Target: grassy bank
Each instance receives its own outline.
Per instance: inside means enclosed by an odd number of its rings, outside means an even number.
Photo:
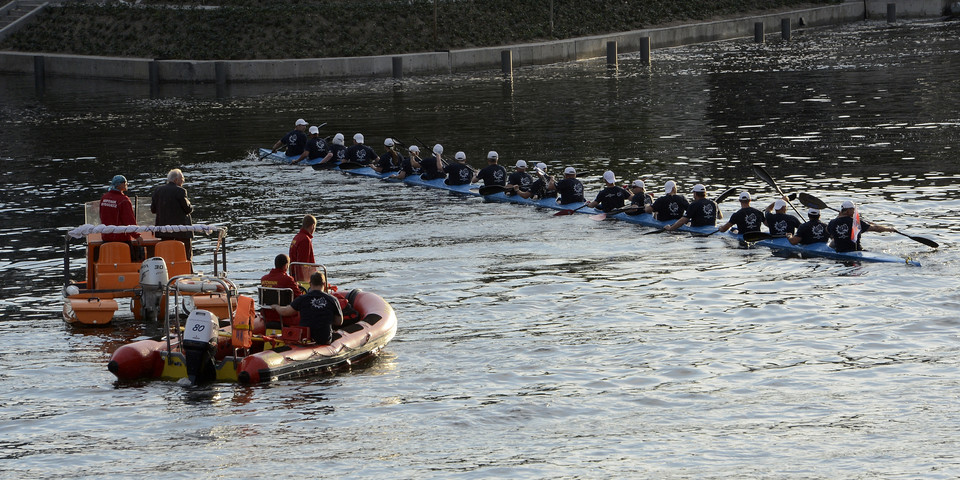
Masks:
[[[241,59],[306,58],[381,55],[499,45],[627,31],[672,23],[704,20],[718,17],[839,3],[839,0],[509,0],[427,0],[336,0],[314,1],[284,0],[233,0],[207,1],[145,0],[136,5],[109,2],[104,4],[71,3],[47,9],[37,22],[14,34],[0,45],[2,49],[19,51],[180,59]]]

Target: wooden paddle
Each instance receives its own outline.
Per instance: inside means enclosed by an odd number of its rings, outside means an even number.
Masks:
[[[771,186],[778,193],[780,197],[785,197],[782,191],[773,179],[765,169],[761,166],[757,164],[752,164],[753,168],[756,175]],[[794,210],[800,218],[804,218],[802,214],[796,208],[788,198],[787,202]]]
[[[607,218],[608,215],[615,215],[621,213],[632,211],[639,209],[641,207],[638,205],[630,205],[614,209],[609,212],[604,212],[599,214],[593,215],[590,218],[594,220],[601,221]]]
[[[554,214],[554,216],[559,216],[570,215],[583,208],[587,206],[588,204],[589,203],[585,203],[579,207],[575,209],[564,209],[559,211]]]
[[[820,199],[812,195],[804,193],[800,193],[800,201],[805,205],[812,208],[823,209],[837,210],[828,206],[827,204]],[[923,237],[909,235],[894,229],[893,232],[899,234],[919,243],[921,243],[935,249],[939,247],[939,244],[933,240]]]

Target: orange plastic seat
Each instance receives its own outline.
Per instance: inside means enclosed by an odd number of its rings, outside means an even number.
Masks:
[[[177,240],[164,240],[157,243],[154,250],[154,255],[164,258],[167,267],[169,277],[188,274],[192,274],[192,264],[186,257],[185,247],[183,243]]]
[[[99,246],[99,257],[96,264],[95,273],[95,283],[94,288],[98,290],[120,290],[133,289],[139,286],[139,271],[140,263],[131,261],[130,245],[123,242],[109,242]]]

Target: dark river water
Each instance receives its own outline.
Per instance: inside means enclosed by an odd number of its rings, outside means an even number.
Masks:
[[[652,67],[627,56],[613,72],[599,60],[518,70],[510,83],[493,72],[416,79],[256,85],[164,85],[153,99],[147,85],[50,78],[38,93],[31,77],[0,76],[0,478],[270,478],[280,475],[307,478],[953,478],[960,476],[958,268],[960,232],[960,22],[864,23],[796,32],[793,41],[757,45],[745,40],[654,51]],[[108,328],[71,328],[59,316],[64,232],[83,222],[82,203],[100,198],[113,174],[127,175],[131,195],[149,196],[173,167],[183,168],[198,222],[228,226],[229,274],[248,294],[296,232],[305,212],[320,218],[314,249],[337,285],[381,293],[397,310],[399,333],[378,359],[339,375],[253,387],[223,384],[190,390],[170,381],[117,385],[105,364],[117,346],[159,331],[125,316]],[[744,249],[725,239],[666,234],[644,236],[644,227],[505,204],[397,184],[257,161],[254,149],[274,143],[301,116],[328,134],[362,132],[377,149],[387,136],[465,151],[475,167],[492,148],[507,165],[519,159],[576,167],[592,196],[606,168],[626,180],[643,177],[657,194],[670,178],[686,193],[697,182],[716,192],[735,185],[750,191],[766,206],[775,193],[752,174],[751,163],[762,163],[785,191],[811,193],[834,205],[849,197],[871,220],[939,241],[938,251],[895,234],[864,234],[864,247],[921,261],[922,267],[783,258],[764,248]],[[211,242],[198,239],[198,269],[208,269]]]

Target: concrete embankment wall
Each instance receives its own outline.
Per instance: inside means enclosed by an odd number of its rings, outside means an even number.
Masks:
[[[482,48],[385,56],[337,58],[221,61],[205,60],[157,60],[145,58],[105,57],[12,52],[0,52],[0,71],[40,75],[116,79],[156,83],[177,82],[195,82],[224,83],[408,75],[447,73],[483,70],[500,70],[503,51],[511,51],[513,68],[533,65],[582,60],[606,56],[608,42],[616,42],[619,54],[640,51],[642,42],[647,38],[652,49],[754,36],[755,23],[762,22],[767,33],[780,31],[782,22],[787,18],[794,29],[801,21],[808,27],[831,25],[874,19],[887,18],[889,3],[895,3],[897,18],[940,17],[949,0],[902,0],[895,2],[880,0],[858,0],[836,5],[756,16],[546,42]]]

